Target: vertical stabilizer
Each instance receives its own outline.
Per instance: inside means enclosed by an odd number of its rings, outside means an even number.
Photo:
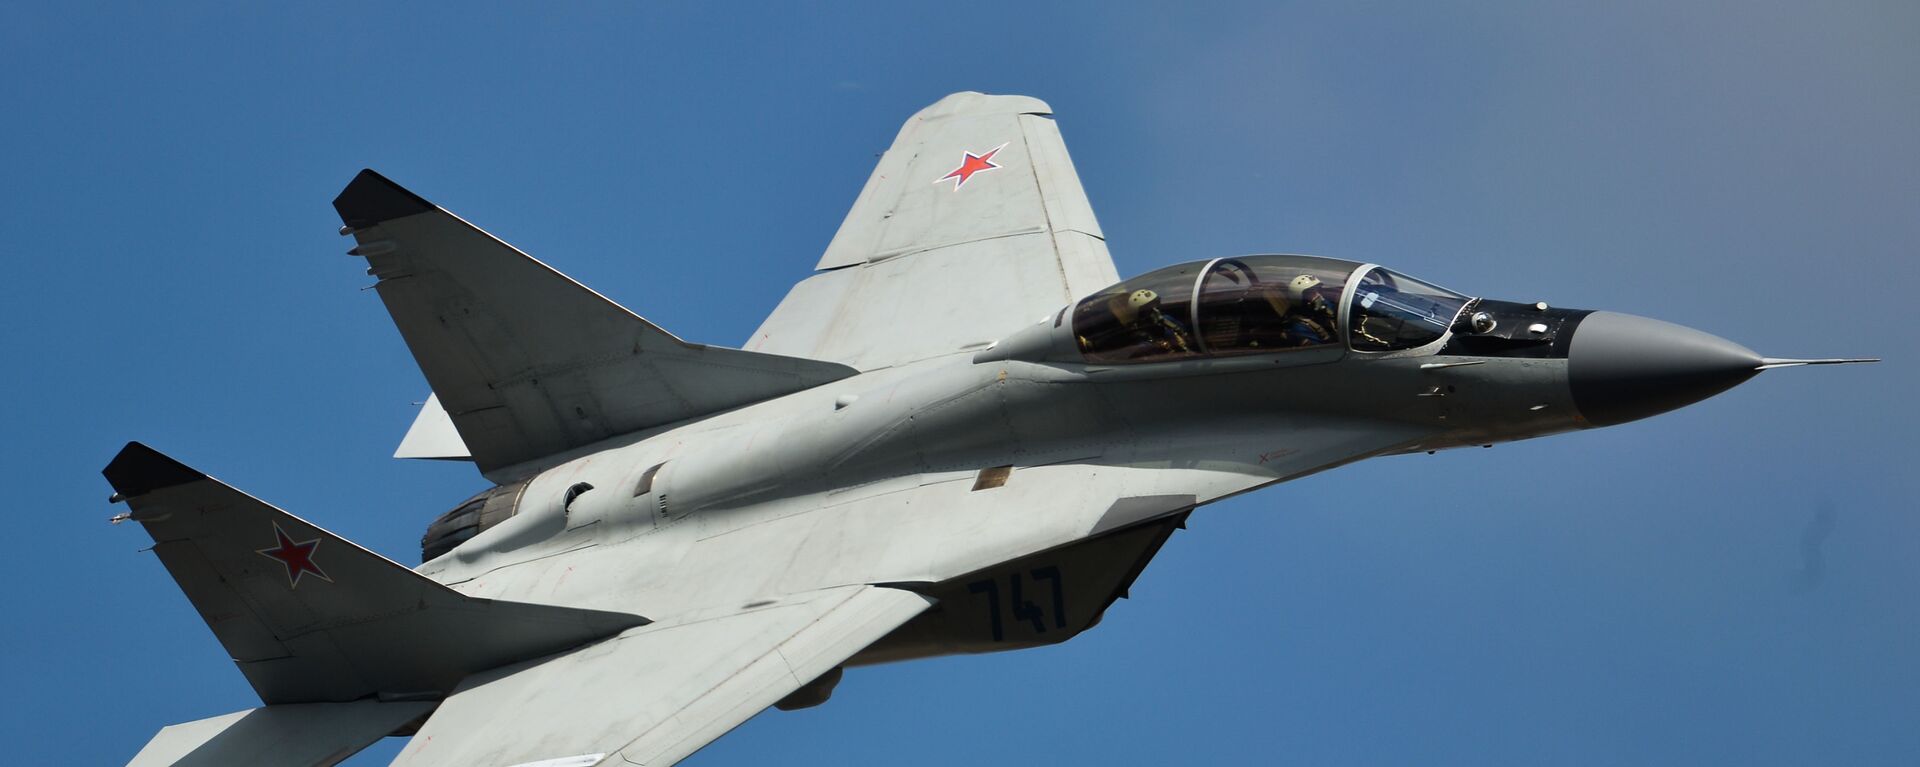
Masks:
[[[787,394],[851,375],[856,371],[841,364],[688,343],[368,169],[358,174],[333,203],[358,245],[350,252],[367,260],[381,298],[473,460],[484,473],[631,432],[706,415]]]

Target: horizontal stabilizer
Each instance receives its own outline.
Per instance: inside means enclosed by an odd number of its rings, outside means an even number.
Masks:
[[[624,434],[758,402],[847,377],[856,371],[842,364],[687,343],[610,300],[370,170],[364,170],[335,199],[334,206],[358,244],[350,253],[366,258],[380,296],[466,448],[483,473]]]
[[[129,767],[329,767],[425,715],[434,708],[431,702],[394,702],[360,701],[349,703],[298,704],[269,706],[164,727],[129,763]]]
[[[131,510],[124,517],[141,523],[153,538],[157,555],[266,704],[341,702],[377,696],[383,700],[438,698],[472,673],[569,649],[649,622],[636,615],[468,597],[203,474],[137,442],[128,444],[102,472]]]

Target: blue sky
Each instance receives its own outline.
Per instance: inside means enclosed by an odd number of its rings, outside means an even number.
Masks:
[[[814,262],[902,119],[952,90],[1034,94],[1052,103],[1122,274],[1218,255],[1282,250],[1374,261],[1472,294],[1625,311],[1697,326],[1775,356],[1886,356],[1879,367],[1773,372],[1716,399],[1648,422],[1484,450],[1376,460],[1221,504],[1197,514],[1099,628],[1056,648],[853,670],[826,707],[754,719],[691,764],[809,763],[1912,764],[1920,761],[1920,527],[1916,514],[1914,256],[1920,243],[1920,8],[1909,2],[1758,2],[1739,3],[1382,3],[849,5],[556,4],[524,12],[493,5],[8,4],[0,12],[5,180],[4,451],[13,503],[1,682],[13,693],[0,723],[16,761],[106,764],[124,761],[161,725],[252,706],[252,694],[132,527],[111,527],[99,466],[136,438],[405,563],[427,520],[483,485],[469,467],[387,459],[426,387],[336,229],[329,201],[359,167],[373,167],[691,340],[737,345]],[[352,762],[380,765],[398,749],[389,741]]]

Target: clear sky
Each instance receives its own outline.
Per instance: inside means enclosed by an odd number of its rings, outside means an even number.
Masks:
[[[522,13],[493,4],[0,4],[0,208],[5,214],[0,435],[9,492],[1,727],[11,763],[116,764],[164,725],[253,706],[253,695],[132,526],[110,527],[100,466],[136,438],[407,564],[426,521],[483,485],[469,466],[389,460],[426,387],[342,238],[328,201],[360,167],[374,167],[688,339],[737,345],[813,263],[903,119],[952,90],[1031,94],[1051,102],[1123,275],[1213,255],[1282,251],[1371,260],[1476,295],[1625,311],[1697,326],[1775,356],[1886,356],[1881,366],[1778,371],[1682,412],[1613,429],[1449,454],[1378,459],[1202,510],[1097,629],[1056,648],[853,670],[823,708],[761,715],[691,764],[1920,764],[1920,521],[1915,515],[1920,266],[1920,5],[1910,2],[1656,2],[1378,3],[1034,4],[544,4]],[[399,748],[389,740],[353,762],[380,765]]]

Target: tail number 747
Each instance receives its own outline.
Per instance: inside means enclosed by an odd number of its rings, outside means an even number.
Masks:
[[[1066,629],[1066,611],[1061,573],[1057,566],[1049,565],[1032,569],[1027,575],[1031,580],[1033,592],[1050,602],[1050,609],[1044,609],[1028,597],[1029,587],[1021,572],[1014,572],[1005,576],[1007,603],[1014,624],[1029,623],[1035,634],[1044,634],[1049,628],[1049,617],[1053,629]],[[996,642],[1005,640],[1005,626],[1001,604],[1001,579],[989,578],[968,583],[969,593],[985,595],[992,638]]]

